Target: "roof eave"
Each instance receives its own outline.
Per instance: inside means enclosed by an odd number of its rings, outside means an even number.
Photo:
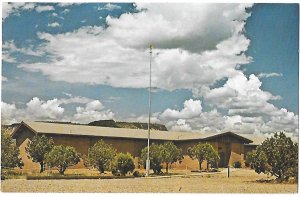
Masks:
[[[19,130],[22,126],[24,126],[28,128],[30,130],[35,134],[38,134],[38,132],[36,131],[23,121],[22,121],[20,125],[15,129],[11,135],[13,138],[15,135]]]
[[[215,138],[220,137],[227,135],[231,135],[238,138],[242,140],[246,143],[253,143],[253,141],[249,139],[234,133],[229,131],[229,132],[222,133],[215,135],[204,138],[201,139],[206,140],[210,140]]]

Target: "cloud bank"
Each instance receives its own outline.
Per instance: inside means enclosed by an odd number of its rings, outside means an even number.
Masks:
[[[26,10],[29,11],[34,10],[39,13],[48,11],[52,11],[56,9],[52,6],[48,5],[44,5],[41,3],[34,3],[16,2],[2,2],[2,20],[4,20],[13,14],[19,15],[19,12]]]
[[[198,90],[208,86],[225,77],[230,77],[239,73],[236,67],[242,64],[246,64],[251,61],[251,57],[247,57],[244,53],[247,49],[250,42],[243,34],[243,27],[247,18],[250,14],[245,11],[249,5],[242,4],[143,4],[136,7],[141,11],[137,13],[129,13],[123,14],[118,18],[106,17],[107,29],[100,26],[84,26],[72,32],[54,35],[44,32],[38,33],[38,37],[46,42],[38,50],[51,55],[46,62],[22,63],[18,67],[30,72],[41,72],[52,80],[73,83],[103,84],[115,87],[143,88],[147,86],[149,59],[148,47],[151,42],[154,46],[153,65],[153,85],[158,88],[169,90],[185,88]],[[98,73],[103,73],[100,77]]]
[[[16,48],[13,41],[5,42],[3,48],[4,60],[8,62],[17,62],[11,55],[14,52],[36,55],[50,54],[45,61],[26,63],[18,63],[18,68],[31,72],[40,72],[51,80],[71,83],[102,84],[114,87],[133,88],[148,88],[149,53],[148,49],[149,43],[154,45],[152,66],[153,86],[159,89],[170,91],[178,89],[187,89],[193,92],[193,98],[185,101],[181,110],[169,108],[153,114],[153,120],[163,123],[171,130],[198,131],[233,131],[239,133],[270,133],[282,130],[292,133],[298,134],[298,115],[275,106],[271,102],[282,98],[262,89],[261,78],[282,76],[278,73],[262,73],[255,75],[246,76],[240,66],[252,62],[252,58],[245,54],[251,42],[244,34],[244,28],[247,19],[251,14],[246,10],[253,5],[249,4],[153,4],[137,4],[138,13],[125,13],[118,18],[106,17],[107,27],[101,26],[84,26],[71,32],[52,34],[45,32],[38,32],[37,37],[45,42],[36,48]],[[3,116],[13,119],[15,117],[29,118],[30,113],[32,118],[67,119],[78,122],[87,122],[95,120],[116,118],[114,113],[104,107],[99,100],[74,101],[57,99],[43,101],[37,98],[33,98],[22,111],[13,104],[1,103],[4,110]],[[80,103],[86,106],[78,106],[72,117],[65,117],[62,104],[70,102]],[[9,5],[3,18],[18,9],[37,9],[36,5],[27,8],[22,4]],[[120,9],[117,5],[107,4],[103,9]],[[203,102],[210,106],[212,110],[204,111],[202,106]],[[146,115],[135,117],[137,121],[146,119]],[[216,86],[220,80],[225,80],[224,85]],[[39,113],[33,114],[35,109],[39,109]]]
[[[1,112],[2,124],[10,124],[27,120],[33,121],[31,120],[69,121],[80,123],[88,123],[95,120],[106,119],[114,119],[114,113],[109,110],[105,108],[99,100],[95,100],[84,97],[75,97],[71,96],[68,98],[63,98],[59,99],[55,98],[50,100],[45,101],[35,97],[27,103],[25,107],[17,107],[16,104],[12,104],[1,102]],[[76,107],[76,113],[71,115],[66,115],[63,105],[70,104],[72,103],[85,105],[82,107],[80,106]]]

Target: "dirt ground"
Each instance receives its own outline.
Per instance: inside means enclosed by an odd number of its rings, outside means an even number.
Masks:
[[[239,169],[237,170],[233,170],[228,178],[225,170],[218,174],[209,174],[203,173],[197,175],[191,174],[181,177],[176,176],[168,177],[155,177],[145,178],[121,179],[77,180],[31,180],[13,179],[1,181],[1,188],[2,192],[74,192],[78,193],[82,192],[121,193],[119,192],[134,193],[147,193],[151,192],[156,193],[223,193],[297,193],[297,184],[262,183],[258,182],[255,180],[271,178],[264,174],[258,175],[253,170],[243,169]]]

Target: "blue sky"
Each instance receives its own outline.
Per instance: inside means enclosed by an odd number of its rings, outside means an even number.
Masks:
[[[249,18],[245,27],[247,36],[252,42],[247,52],[250,56],[254,57],[254,62],[246,66],[248,71],[247,74],[253,73],[257,74],[262,73],[270,73],[274,72],[283,74],[280,78],[262,78],[262,85],[263,89],[267,90],[277,95],[280,95],[285,98],[276,102],[277,106],[285,108],[298,114],[298,105],[299,99],[298,95],[299,91],[298,75],[299,71],[298,58],[298,52],[299,34],[298,30],[299,18],[297,14],[299,10],[298,5],[292,4],[263,4],[257,5],[252,9],[252,16]]]
[[[159,4],[97,3],[81,4],[29,3],[13,4],[3,4],[2,63],[2,121],[7,124],[24,120],[55,120],[87,123],[94,120],[105,119],[146,122],[147,118],[148,92],[149,44],[154,44],[153,59],[153,66],[152,121],[164,124],[171,130],[192,131],[234,131],[240,133],[254,133],[267,134],[283,130],[298,136],[298,77],[299,9],[297,4],[258,4],[252,5],[240,4]]]

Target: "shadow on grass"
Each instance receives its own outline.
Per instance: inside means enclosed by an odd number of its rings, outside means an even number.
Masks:
[[[96,176],[76,175],[62,175],[54,174],[56,175],[44,176],[39,176],[29,175],[25,178],[28,180],[45,180],[62,179],[66,180],[71,179],[125,179],[136,178],[133,176],[98,176],[100,175]]]
[[[256,183],[271,184],[298,184],[297,180],[293,179],[289,179],[288,181],[283,181],[281,182],[275,179],[271,179],[267,178],[267,179],[262,178],[262,179],[255,180],[249,181],[245,181],[243,182],[250,183]]]

